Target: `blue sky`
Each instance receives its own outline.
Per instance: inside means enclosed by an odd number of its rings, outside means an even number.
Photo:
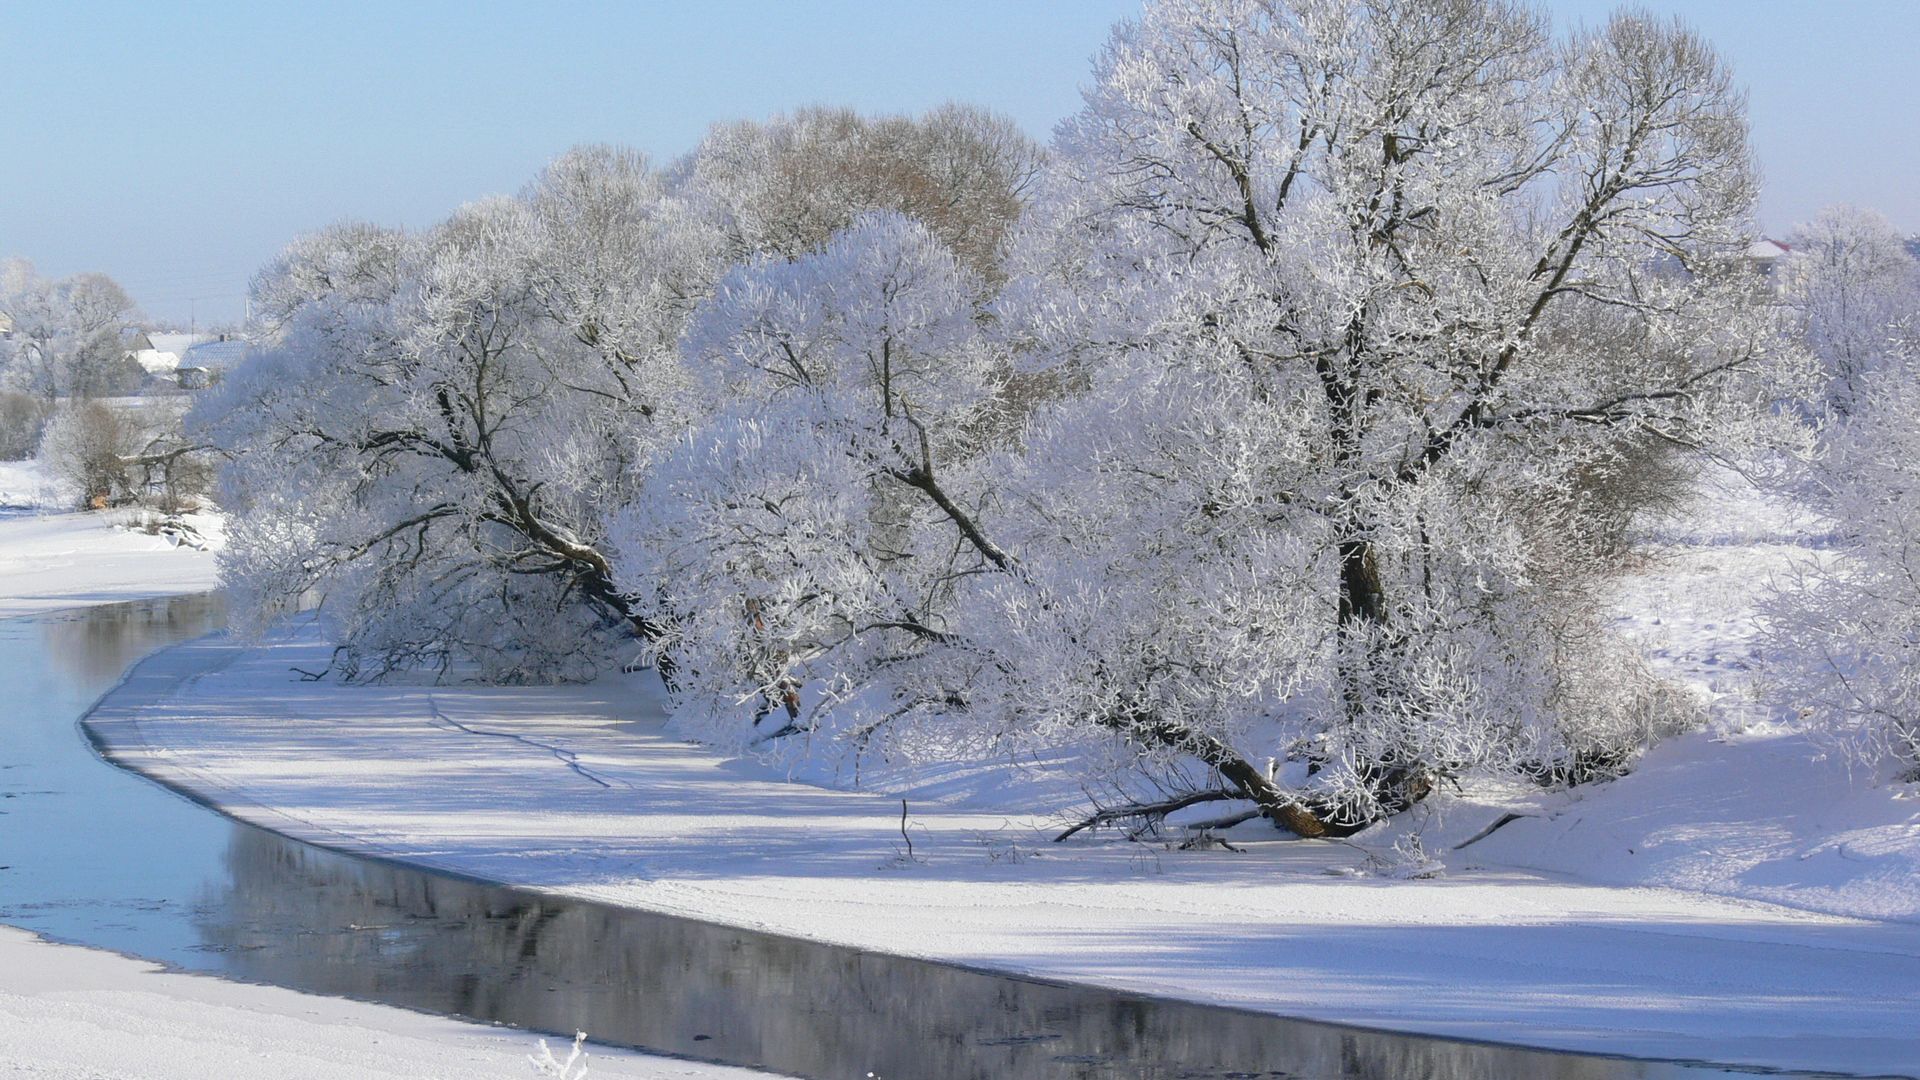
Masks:
[[[55,276],[93,268],[116,276],[153,317],[179,323],[237,318],[249,275],[295,234],[347,217],[419,227],[474,197],[517,189],[564,147],[594,140],[636,145],[664,160],[688,150],[710,123],[820,103],[911,113],[953,98],[999,108],[1040,138],[1073,109],[1091,57],[1114,21],[1138,9],[1137,0],[894,0],[688,0],[672,3],[285,3],[230,1],[108,3],[0,0],[0,255],[24,255]],[[1834,200],[1878,206],[1905,230],[1920,231],[1920,144],[1909,112],[1920,33],[1920,0],[1651,0],[1643,6],[1684,15],[1717,44],[1751,91],[1755,141],[1767,178],[1761,221],[1776,232]],[[1545,5],[1566,23],[1599,21],[1615,5],[1605,0],[1555,0]]]

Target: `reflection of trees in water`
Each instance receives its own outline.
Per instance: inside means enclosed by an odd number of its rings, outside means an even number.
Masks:
[[[186,596],[103,605],[80,612],[36,618],[50,665],[84,686],[110,682],[135,661],[156,648],[215,630],[225,623],[223,599],[217,594],[198,594]]]
[[[1253,1014],[1023,982],[936,965],[467,883],[308,848],[252,828],[238,828],[228,854],[231,879],[225,896],[210,897],[204,942],[228,955],[230,975],[560,1032],[583,1028],[598,1038],[815,1077],[958,1078],[1283,1077],[1397,1080],[1610,1080],[1685,1076],[1690,1070],[1356,1032]]]

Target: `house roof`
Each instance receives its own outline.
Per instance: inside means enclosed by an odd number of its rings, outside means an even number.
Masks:
[[[221,371],[229,370],[245,360],[251,347],[247,342],[240,340],[220,340],[216,339],[192,345],[180,356],[179,367]]]
[[[1763,237],[1750,245],[1746,253],[1748,258],[1757,259],[1770,259],[1777,258],[1790,252],[1790,246],[1780,241]]]
[[[220,341],[220,336],[215,334],[165,333],[151,333],[147,335],[153,349],[157,351],[171,353],[183,357],[192,347],[204,343]]]
[[[131,354],[132,358],[146,371],[151,374],[163,374],[173,372],[180,364],[180,358],[176,353],[153,349],[136,349]]]

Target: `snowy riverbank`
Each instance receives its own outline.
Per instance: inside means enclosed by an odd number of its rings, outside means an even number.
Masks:
[[[380,1006],[203,976],[165,972],[154,965],[101,951],[43,941],[14,927],[0,926],[0,1075],[63,1080],[134,1077],[144,1080],[204,1080],[209,1077],[333,1080],[519,1077],[534,1075],[526,1056],[537,1047],[533,1035]],[[0,463],[0,618],[209,590],[216,584],[213,552],[127,528],[128,512],[77,513],[56,510],[43,472],[35,463]],[[591,1049],[592,1076],[663,1080],[718,1080],[767,1074],[595,1047]],[[194,525],[217,543],[219,520],[199,514]]]
[[[134,511],[77,512],[62,510],[43,467],[37,462],[0,462],[0,618],[73,607],[210,590],[217,584],[214,548],[218,546],[220,519],[212,514],[192,515],[192,523],[211,542],[204,548],[182,545],[173,538],[129,528]]]
[[[48,1080],[97,1080],[108,1077],[154,1080],[466,1080],[533,1076],[527,1056],[538,1044],[525,1032],[467,1023],[397,1009],[200,976],[162,972],[153,965],[103,952],[49,944],[16,929],[0,929],[0,1074]],[[662,1080],[731,1080],[768,1074],[597,1048],[590,1050],[591,1076]]]
[[[668,732],[653,679],[643,674],[576,689],[362,686],[303,681],[292,669],[324,669],[329,648],[309,626],[249,649],[215,639],[170,650],[140,668],[146,686],[171,686],[155,704],[110,701],[94,725],[120,759],[257,823],[312,841],[579,896],[862,946],[1351,1023],[1573,1049],[1799,1068],[1905,1074],[1920,1055],[1920,803],[1907,785],[1871,786],[1754,710],[1741,689],[1752,591],[1768,573],[1812,552],[1806,531],[1744,496],[1714,511],[1712,536],[1677,530],[1631,594],[1628,618],[1659,629],[1655,661],[1719,699],[1709,730],[1663,743],[1629,779],[1568,794],[1478,792],[1439,800],[1403,822],[1445,866],[1435,877],[1397,881],[1352,845],[1289,842],[1255,825],[1232,833],[1240,854],[1101,840],[1053,845],[1054,818],[1020,811],[1010,793],[971,775],[925,778],[887,796],[792,783],[757,762],[726,759]],[[1529,815],[1460,850],[1451,850],[1509,812]]]

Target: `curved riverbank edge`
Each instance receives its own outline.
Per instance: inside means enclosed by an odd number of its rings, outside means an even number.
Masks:
[[[521,1071],[542,1027],[504,1026],[444,1009],[418,1007],[391,996],[344,993],[310,979],[264,978],[266,947],[222,948],[221,934],[262,928],[217,889],[238,855],[300,845],[193,806],[170,790],[98,761],[74,731],[78,718],[158,647],[204,634],[222,621],[219,597],[203,592],[114,600],[0,618],[0,682],[12,695],[1,703],[0,826],[0,1075],[142,1076],[154,1080],[186,1080],[230,1074],[233,1060],[247,1061],[256,1075],[308,1080],[492,1076]],[[593,1047],[595,1076],[743,1080],[766,1073],[611,1047]],[[313,937],[288,934],[284,955],[311,951]]]
[[[316,846],[466,880],[916,959],[1050,985],[1093,986],[1360,1031],[1404,1032],[1495,1047],[1537,1047],[1608,1057],[1896,1076],[1920,1058],[1920,1036],[1898,1021],[1920,1005],[1920,931],[1654,890],[1606,890],[1501,870],[1469,881],[1393,882],[1333,878],[1324,872],[1346,859],[1319,846],[1275,845],[1252,861],[1156,852],[1152,870],[1126,845],[1094,845],[1061,859],[1029,842],[1005,813],[916,811],[916,855],[899,858],[898,800],[784,783],[670,737],[618,698],[631,687],[573,692],[434,687],[351,688],[294,681],[289,668],[324,666],[324,644],[296,632],[250,648],[212,637],[165,650],[137,663],[82,724],[106,758],[231,817]],[[1343,923],[1325,917],[1346,904],[1364,909]]]

